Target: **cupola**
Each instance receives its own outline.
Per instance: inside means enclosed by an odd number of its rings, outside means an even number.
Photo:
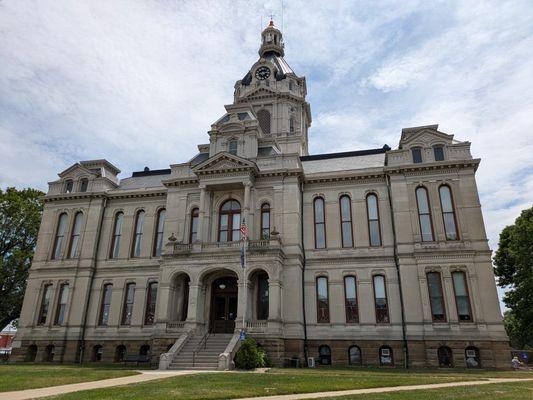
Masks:
[[[279,56],[284,56],[284,49],[283,36],[280,30],[278,30],[274,25],[274,23],[271,19],[269,25],[263,30],[262,35],[262,42],[261,46],[259,50],[259,55],[264,58],[265,54],[270,53],[274,53]]]

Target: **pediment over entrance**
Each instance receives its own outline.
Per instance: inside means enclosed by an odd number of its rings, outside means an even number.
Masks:
[[[257,165],[253,162],[238,156],[233,155],[226,152],[221,152],[199,164],[193,168],[193,172],[197,175],[212,174],[232,172],[250,171],[256,173],[258,169]]]

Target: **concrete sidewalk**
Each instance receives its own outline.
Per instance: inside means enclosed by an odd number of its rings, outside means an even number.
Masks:
[[[165,371],[152,370],[148,371],[137,371],[141,374],[117,378],[78,383],[65,385],[26,390],[6,392],[0,392],[0,400],[24,400],[63,394],[73,392],[93,389],[97,389],[125,385],[143,382],[175,376],[209,372],[211,373],[217,371],[180,370],[174,371]]]
[[[487,384],[516,382],[527,381],[532,381],[533,379],[503,378],[487,378],[486,380],[444,383],[438,384],[413,385],[407,386],[382,387],[378,388],[359,389],[312,393],[300,394],[282,395],[242,398],[233,400],[290,400],[313,399],[336,397],[352,395],[404,391],[428,389],[434,389],[456,387],[482,385]]]

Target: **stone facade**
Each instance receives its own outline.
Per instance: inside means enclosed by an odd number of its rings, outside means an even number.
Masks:
[[[264,346],[275,364],[284,364],[291,358],[315,357],[319,362],[337,365],[402,365],[435,366],[445,363],[462,367],[470,357],[471,366],[504,367],[509,359],[508,339],[503,326],[475,178],[480,160],[472,157],[469,142],[457,141],[434,125],[403,129],[398,147],[308,156],[308,129],[312,122],[305,77],[298,77],[285,61],[282,34],[272,24],[263,31],[259,59],[235,86],[234,101],[209,129],[209,143],[198,145],[199,152],[188,162],[170,165],[169,170],[135,172],[132,177],[118,180],[119,170],[106,160],[81,161],[59,174],[59,179],[49,183],[36,251],[28,283],[13,355],[16,360],[56,361],[73,362],[80,359],[114,362],[125,354],[148,354],[153,364],[183,335],[199,338],[207,332],[237,332],[242,328]],[[247,222],[246,269],[241,268],[240,226]]]

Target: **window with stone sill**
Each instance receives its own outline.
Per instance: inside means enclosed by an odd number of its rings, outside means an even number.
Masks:
[[[422,155],[422,149],[418,147],[416,147],[411,149],[412,159],[413,163],[421,163],[423,162]]]

